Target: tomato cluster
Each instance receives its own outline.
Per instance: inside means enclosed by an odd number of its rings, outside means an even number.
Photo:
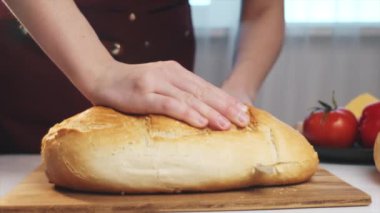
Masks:
[[[370,105],[365,108],[359,122],[351,111],[343,108],[338,108],[336,103],[333,98],[333,107],[332,107],[324,102],[320,101],[321,107],[317,107],[305,120],[303,126],[303,134],[312,144],[323,147],[340,148],[346,148],[351,147],[358,139],[364,148],[372,148],[374,144],[376,136],[380,131],[380,102],[375,103]]]

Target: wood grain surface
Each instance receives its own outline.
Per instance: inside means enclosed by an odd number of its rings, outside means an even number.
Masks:
[[[17,212],[131,212],[197,211],[240,210],[277,209],[291,208],[353,206],[370,205],[371,199],[369,195],[350,185],[344,182],[324,169],[319,169],[309,182],[295,185],[271,187],[254,187],[246,189],[225,192],[209,193],[195,193],[164,195],[119,195],[99,194],[75,192],[54,187],[53,185],[48,183],[47,179],[41,166],[29,175],[7,195],[0,199],[0,213]]]

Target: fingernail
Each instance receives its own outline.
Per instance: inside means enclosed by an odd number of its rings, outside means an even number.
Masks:
[[[238,103],[238,106],[239,110],[244,111],[242,112],[247,112],[248,110],[248,106],[244,105],[246,104]]]
[[[227,129],[229,127],[230,123],[228,120],[221,116],[218,116],[217,121],[218,126],[223,129]]]
[[[240,113],[239,113],[237,118],[240,124],[245,125],[247,125],[249,123],[250,119],[246,113],[242,112]]]

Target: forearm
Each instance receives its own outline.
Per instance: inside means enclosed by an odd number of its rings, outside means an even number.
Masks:
[[[281,48],[284,34],[283,4],[282,0],[273,0],[269,1],[265,0],[246,0],[244,3],[241,20],[240,37],[235,65],[232,73],[226,83],[239,85],[240,92],[247,93],[250,97],[251,100],[255,98],[256,94],[267,74],[276,60]]]
[[[29,33],[33,38],[50,58],[81,91],[84,95],[88,95],[91,85],[87,82],[92,82],[96,80],[97,73],[100,67],[107,65],[112,58],[100,41],[93,29],[72,0],[56,0],[52,1],[42,0],[4,0],[4,1],[23,25],[27,28]]]
[[[117,63],[102,44],[94,31],[72,0],[4,0],[18,18],[28,30],[30,34],[46,53],[84,95],[94,104],[107,106],[126,113],[145,114],[150,113],[167,115],[184,121],[196,127],[203,127],[207,125],[216,129],[226,130],[231,127],[231,121],[242,128],[249,124],[248,108],[218,88],[188,71],[176,62],[166,61],[138,64],[133,65],[122,63]]]

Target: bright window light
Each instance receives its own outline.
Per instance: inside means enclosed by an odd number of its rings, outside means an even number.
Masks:
[[[285,0],[285,18],[288,23],[380,23],[380,0]]]
[[[211,0],[190,0],[189,2],[191,6],[209,6],[211,4]]]

